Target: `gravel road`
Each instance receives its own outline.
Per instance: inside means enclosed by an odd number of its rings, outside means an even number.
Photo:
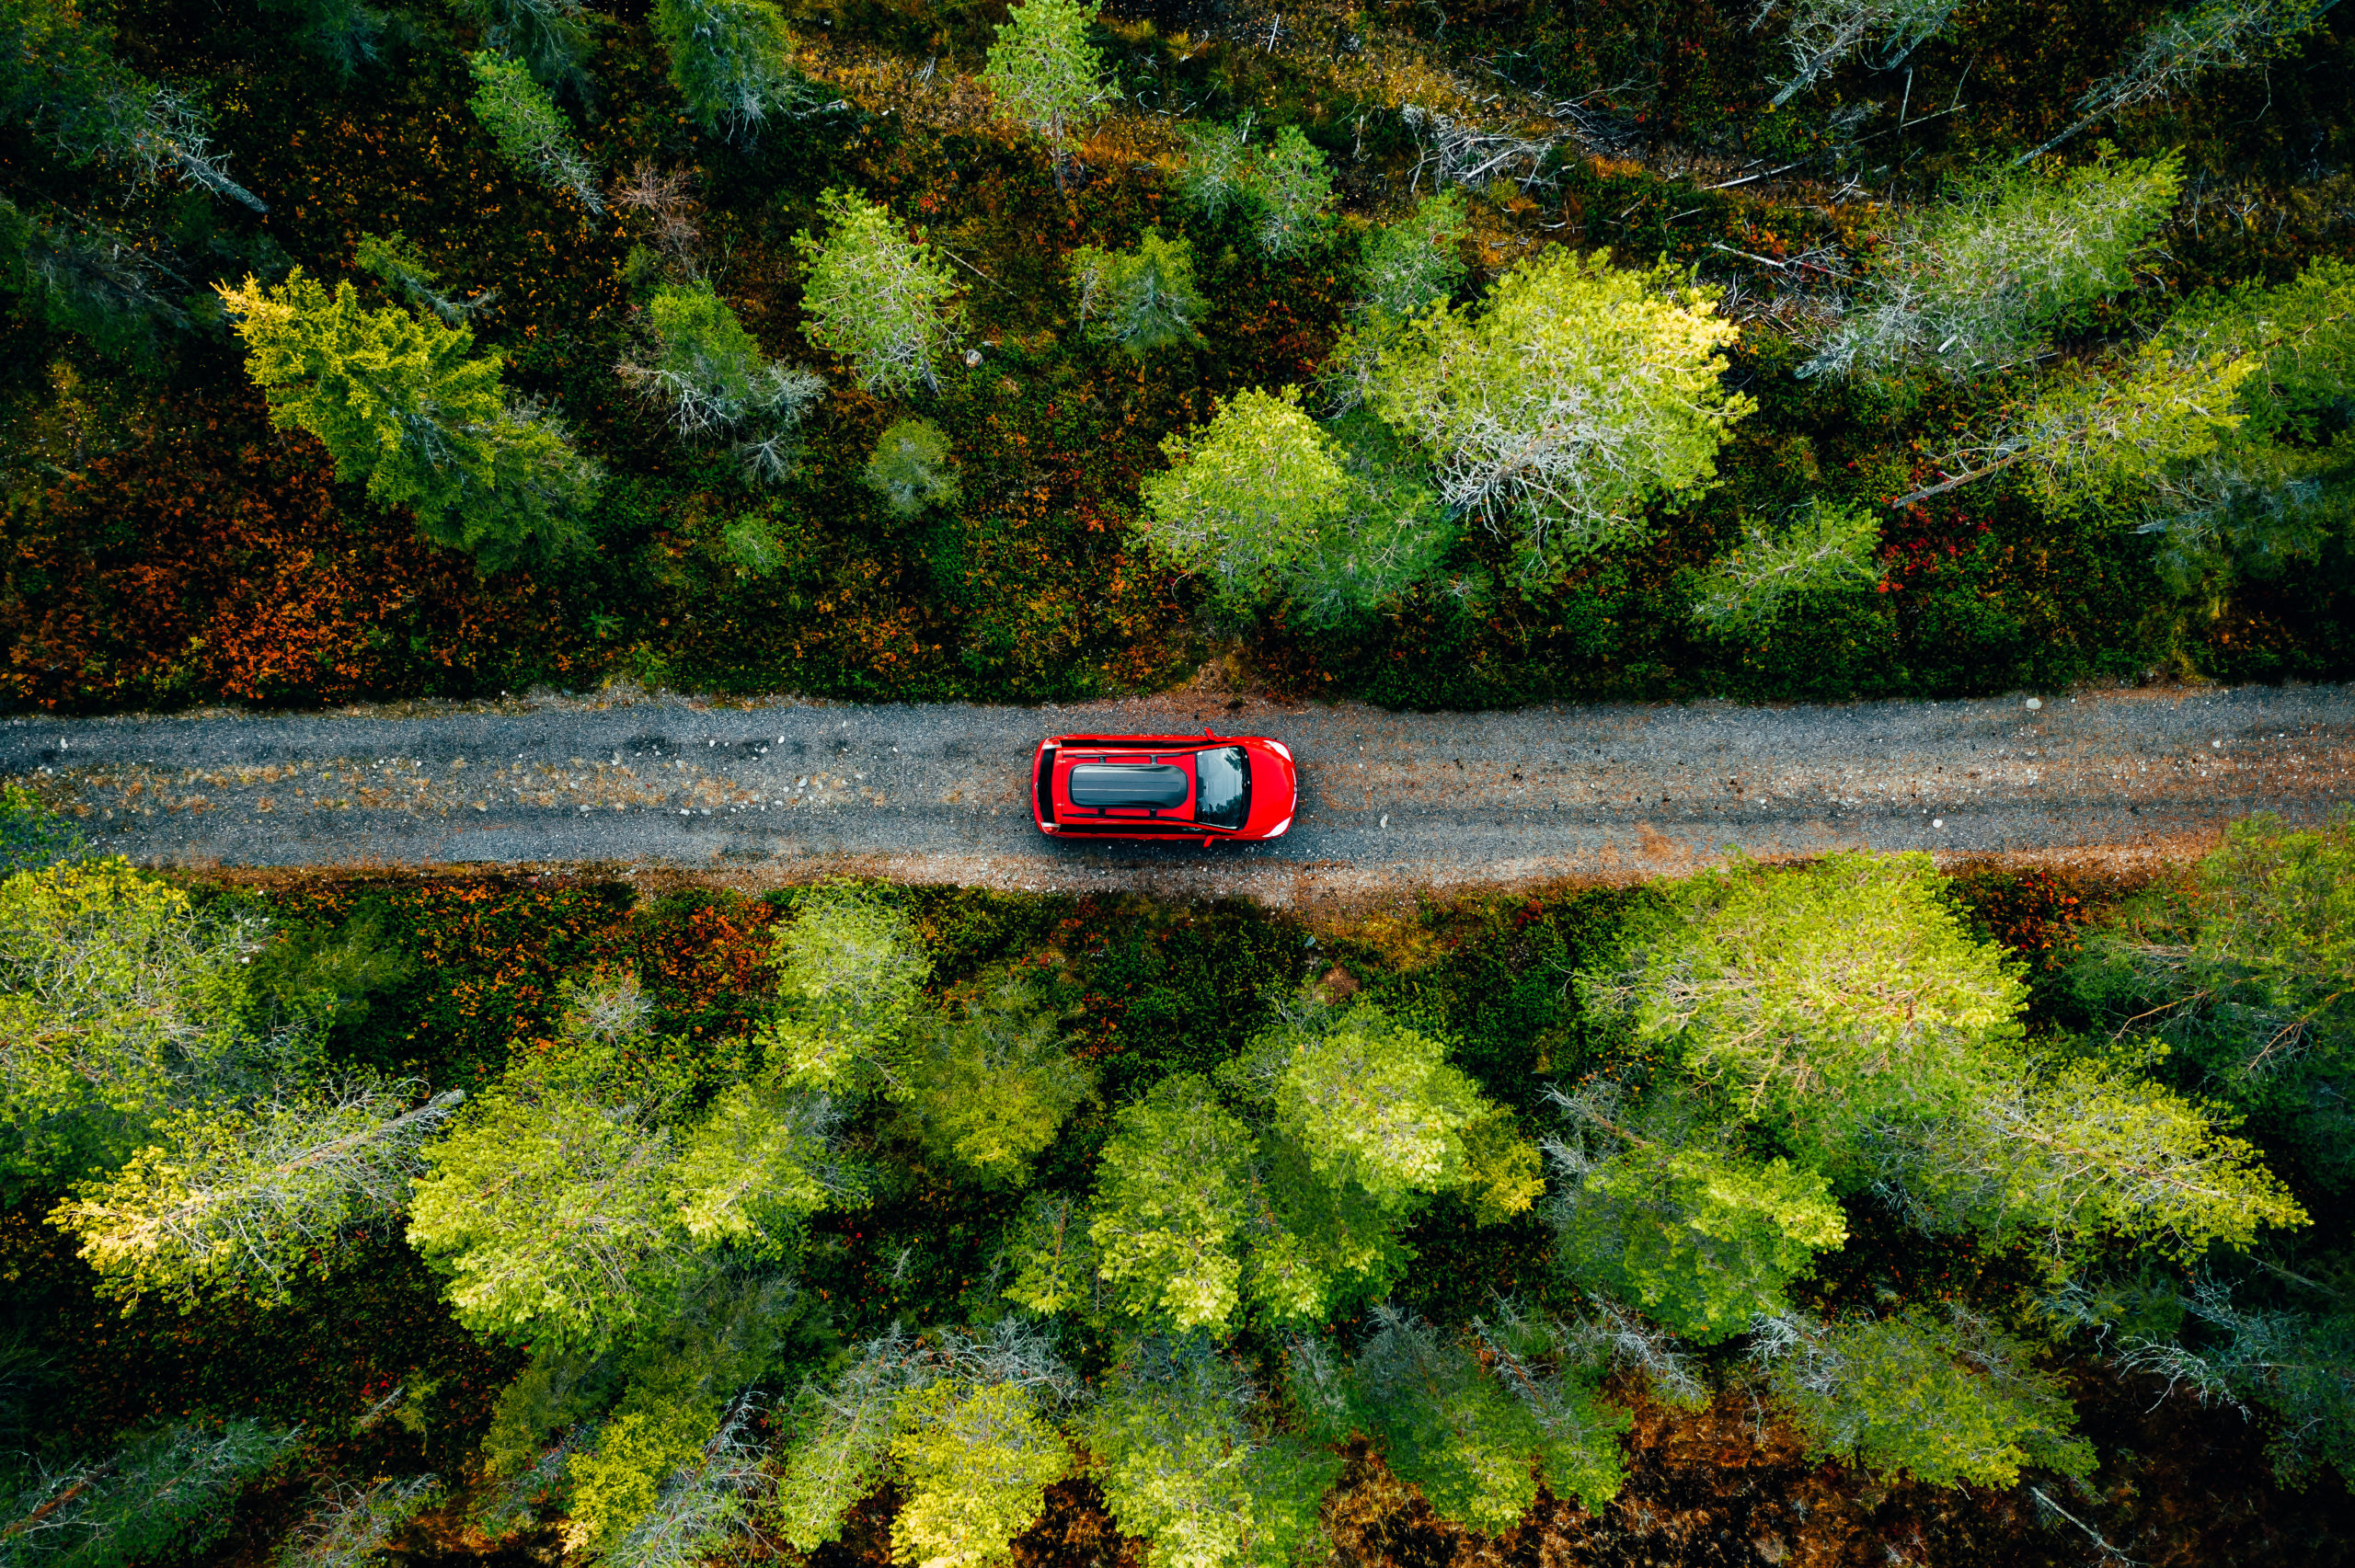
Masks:
[[[2047,698],[1765,708],[1723,705],[1571,707],[1456,715],[1176,696],[1044,709],[567,698],[305,715],[0,720],[0,770],[77,811],[97,843],[145,864],[192,867],[412,866],[471,863],[693,872],[750,886],[845,870],[1021,887],[1140,887],[1169,893],[1246,892],[1284,904],[1403,887],[1682,872],[1735,846],[1762,856],[1809,854],[1837,846],[1930,850],[1945,861],[1980,856],[2125,863],[2196,853],[2227,818],[2262,808],[2306,820],[2355,795],[2355,687],[2126,692]],[[1030,749],[1050,731],[1187,731],[1205,726],[1283,738],[1304,764],[1304,810],[1289,837],[1262,848],[1051,843],[1031,827],[1022,795]]]

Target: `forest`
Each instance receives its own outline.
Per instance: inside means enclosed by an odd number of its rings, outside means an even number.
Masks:
[[[0,698],[66,714],[232,702],[297,705],[601,684],[912,700],[1060,701],[1164,688],[1215,658],[1268,692],[1455,709],[1564,699],[1931,697],[2071,683],[2333,679],[2350,669],[2347,387],[2355,22],[2331,0],[273,0],[231,9],[179,0],[4,0],[0,57]]]
[[[0,0],[0,712],[75,715],[642,688],[869,700],[1054,703],[1169,690],[1211,666],[1256,693],[1439,710],[1567,701],[1838,701],[2355,675],[2355,10],[2330,0]],[[1871,853],[1344,908],[828,878],[751,894],[683,872],[152,870],[101,853],[57,802],[0,781],[0,1568],[895,1562],[931,1568],[1305,1568],[1314,1564],[2234,1564],[2355,1560],[2355,818],[2240,819],[2198,860],[2133,875]]]
[[[0,1562],[27,1568],[203,1562],[346,1568],[381,1558],[678,1568],[708,1562],[1258,1565],[1430,1562],[2208,1563],[2344,1561],[2355,1536],[2355,1307],[2347,1087],[2355,1049],[2355,811],[2312,830],[2252,818],[2201,862],[2131,883],[1858,853],[1624,887],[1428,898],[1413,910],[1303,919],[1260,906],[831,880],[764,894],[499,873],[166,878],[107,859],[18,791],[0,822],[0,1070],[6,1073]]]

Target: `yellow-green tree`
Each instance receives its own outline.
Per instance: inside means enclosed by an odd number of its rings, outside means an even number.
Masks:
[[[367,308],[348,280],[330,292],[298,268],[275,289],[254,280],[219,292],[247,349],[247,372],[268,397],[273,424],[306,429],[324,443],[342,480],[364,483],[373,500],[410,510],[423,534],[439,544],[468,550],[486,570],[567,545],[577,538],[579,515],[594,498],[599,478],[595,466],[575,453],[546,410],[503,389],[499,360],[472,354],[472,332],[396,307]]]

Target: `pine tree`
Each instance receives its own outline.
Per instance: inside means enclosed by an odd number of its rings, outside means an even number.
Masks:
[[[772,0],[657,0],[652,17],[653,31],[670,57],[670,76],[695,119],[708,132],[749,145],[772,114],[803,117],[823,107],[817,92],[792,67],[792,40],[782,14]]]
[[[1965,1309],[1954,1308],[1942,1322],[1918,1307],[1886,1318],[1841,1320],[1826,1325],[1795,1316],[1763,1324],[1752,1349],[1814,1449],[1872,1471],[1892,1471],[1937,1485],[2011,1486],[2029,1465],[2083,1477],[2096,1463],[2091,1445],[2074,1435],[2074,1413],[2057,1379],[2034,1368],[2027,1347]]]
[[[782,480],[793,468],[801,424],[824,392],[823,379],[802,368],[765,358],[732,310],[706,281],[660,287],[646,305],[648,351],[620,361],[615,372],[684,439],[730,438],[754,480]]]
[[[1752,399],[1724,390],[1722,349],[1739,336],[1739,328],[1716,315],[1716,293],[1663,269],[1643,273],[1614,269],[1600,253],[1582,258],[1559,248],[1517,265],[1498,280],[1476,311],[1434,309],[1415,322],[1368,377],[1367,403],[1382,418],[1432,456],[1443,501],[1518,541],[1524,571],[1536,572],[1640,533],[1642,505],[1706,480],[1731,423],[1753,409]]]
[[[1252,187],[1258,208],[1255,235],[1262,254],[1281,260],[1304,256],[1321,238],[1327,229],[1327,211],[1333,199],[1333,178],[1323,152],[1312,144],[1295,124],[1282,126],[1255,172]]]
[[[1953,378],[1980,375],[2033,360],[2049,349],[2048,333],[2070,314],[2130,286],[2134,263],[2147,251],[2152,235],[2174,208],[2181,179],[2179,156],[2103,162],[2075,169],[2058,180],[2029,173],[1985,174],[1962,181],[1935,204],[1890,232],[1864,291],[1799,373],[1855,375],[1917,363],[1934,365]]]
[[[543,410],[503,391],[498,360],[468,357],[473,335],[396,308],[366,310],[348,280],[330,294],[298,268],[275,290],[249,278],[241,288],[219,290],[247,350],[247,373],[266,391],[275,425],[305,429],[322,441],[343,479],[365,482],[372,499],[411,510],[425,536],[438,544],[470,550],[486,571],[510,564],[530,548],[549,551],[575,538],[575,517],[594,498],[597,470],[576,454]]]
[[[569,123],[522,62],[484,50],[467,57],[477,87],[469,104],[509,163],[527,177],[549,189],[569,192],[591,214],[602,214],[605,208],[593,168],[575,141]]]
[[[1072,267],[1084,326],[1090,337],[1117,343],[1123,352],[1141,358],[1161,348],[1180,345],[1200,346],[1202,340],[1196,325],[1206,314],[1209,306],[1196,289],[1190,246],[1183,238],[1166,242],[1156,230],[1148,230],[1132,252],[1114,252],[1082,246],[1072,254]]]
[[[862,475],[867,486],[881,497],[886,511],[895,518],[911,519],[932,508],[952,506],[959,495],[949,440],[934,421],[920,418],[896,420],[880,436]]]
[[[798,901],[793,922],[781,931],[770,959],[787,1011],[761,1033],[770,1072],[787,1085],[829,1093],[879,1091],[903,1100],[910,1093],[908,1034],[931,968],[905,916],[875,891],[847,882],[812,887]]]
[[[903,395],[937,386],[933,362],[956,336],[951,313],[958,287],[948,269],[934,259],[930,246],[908,238],[884,208],[847,190],[830,190],[820,198],[820,212],[830,230],[822,241],[801,230],[792,242],[804,259],[805,332],[813,344],[848,358],[867,390]]]
[[[1068,135],[1093,118],[1111,91],[1100,55],[1086,40],[1087,30],[1098,19],[1102,0],[1018,0],[998,29],[980,77],[1006,112],[1049,143],[1059,190],[1064,188]]]

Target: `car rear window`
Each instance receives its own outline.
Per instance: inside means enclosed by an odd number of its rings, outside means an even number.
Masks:
[[[1140,807],[1170,808],[1183,806],[1189,794],[1189,783],[1185,771],[1172,764],[1086,763],[1074,765],[1068,780],[1068,794],[1075,806],[1096,807]]]
[[[1197,818],[1206,825],[1238,830],[1247,818],[1249,800],[1249,772],[1246,752],[1238,746],[1204,750],[1196,754]]]

